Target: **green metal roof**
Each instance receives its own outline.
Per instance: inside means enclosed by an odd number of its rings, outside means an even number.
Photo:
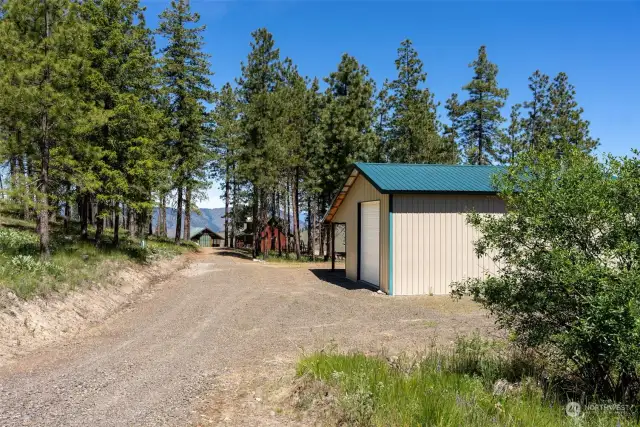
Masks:
[[[191,231],[189,239],[193,238],[197,235],[206,230],[207,230],[213,234],[218,238],[220,239],[224,239],[224,235],[218,232],[216,232],[207,227],[195,227],[191,228]]]
[[[492,184],[492,176],[504,170],[501,166],[416,164],[370,163],[355,163],[354,167],[361,173],[382,193],[470,193],[495,194],[496,190]]]
[[[190,239],[194,237],[204,230],[205,230],[205,227],[194,227],[192,228],[191,229],[190,235],[189,237]]]

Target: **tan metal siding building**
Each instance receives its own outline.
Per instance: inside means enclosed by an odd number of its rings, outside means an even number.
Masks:
[[[331,223],[343,223],[346,227],[346,277],[355,281],[364,280],[391,295],[448,294],[452,282],[498,273],[498,268],[489,257],[478,258],[474,251],[474,243],[479,237],[478,232],[465,221],[469,211],[498,215],[505,212],[505,204],[496,194],[490,178],[501,168],[486,166],[367,164],[359,163],[354,165],[342,190],[336,197],[324,221]],[[379,226],[377,230],[371,224],[371,209],[374,201],[379,201]],[[368,246],[363,249],[361,245],[379,241],[379,252]],[[380,234],[371,240],[370,232]],[[380,270],[377,284],[375,278],[376,270]]]
[[[358,273],[358,234],[357,230],[358,224],[358,203],[373,201],[380,201],[380,289],[388,293],[389,273],[388,269],[389,253],[389,195],[381,194],[365,177],[357,175],[342,204],[342,208],[337,211],[332,222],[346,224],[346,258],[345,263],[346,277],[354,281],[359,280]]]
[[[479,238],[478,231],[466,222],[466,212],[474,211],[489,214],[500,214],[505,212],[504,202],[496,196],[452,195],[427,195],[423,194],[407,195],[393,195],[393,250],[393,295],[410,295],[427,294],[440,295],[450,293],[450,283],[469,278],[480,277],[488,273],[497,273],[497,267],[489,257],[478,258],[474,252],[473,242]]]

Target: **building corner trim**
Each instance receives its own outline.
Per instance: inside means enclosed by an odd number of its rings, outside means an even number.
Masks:
[[[389,284],[388,288],[389,292],[389,295],[393,295],[393,233],[393,194],[389,194],[389,219],[388,223],[389,231],[389,258],[388,262],[389,262],[388,268],[389,276],[388,280]]]

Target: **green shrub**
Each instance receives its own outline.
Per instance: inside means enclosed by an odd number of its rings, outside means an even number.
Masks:
[[[12,228],[0,227],[0,251],[5,254],[30,254],[37,253],[39,249],[39,240],[37,234],[18,230]]]
[[[483,235],[475,245],[478,255],[488,255],[502,267],[496,276],[454,284],[453,295],[469,294],[492,312],[501,326],[510,330],[516,343],[544,354],[571,378],[580,380],[576,386],[576,392],[608,398],[621,402],[636,403],[640,386],[640,163],[638,158],[609,158],[604,162],[576,150],[568,150],[560,159],[553,153],[531,153],[523,155],[505,174],[496,177],[496,184],[509,210],[504,216],[469,215],[469,220]]]

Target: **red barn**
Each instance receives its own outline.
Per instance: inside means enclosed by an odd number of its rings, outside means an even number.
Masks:
[[[273,220],[261,231],[261,250],[264,254],[267,250],[274,251],[282,251],[286,250],[287,240],[287,235],[281,228],[277,223],[278,222]]]

